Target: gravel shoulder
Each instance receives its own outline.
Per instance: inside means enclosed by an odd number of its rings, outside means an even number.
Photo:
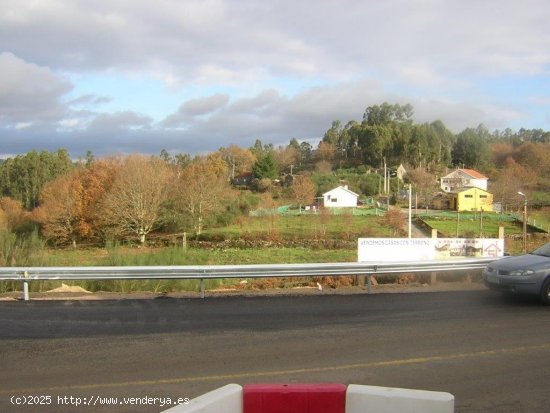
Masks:
[[[200,292],[177,292],[169,293],[139,292],[124,293],[114,292],[89,292],[79,287],[64,286],[51,291],[38,293],[34,292],[30,294],[31,300],[118,300],[145,299],[180,298],[200,298]],[[368,294],[368,288],[364,286],[349,286],[336,288],[324,287],[320,289],[316,287],[277,288],[259,289],[253,288],[239,289],[228,289],[206,290],[205,297],[248,296],[326,295],[339,295]],[[400,284],[386,284],[372,285],[371,294],[413,293],[484,290],[482,282],[474,281],[440,282],[431,285],[418,283]],[[12,292],[0,294],[0,301],[22,301],[22,292]]]

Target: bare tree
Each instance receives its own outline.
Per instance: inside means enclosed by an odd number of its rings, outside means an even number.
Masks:
[[[167,189],[169,174],[167,163],[156,157],[147,157],[139,155],[131,155],[125,159],[121,168],[105,198],[104,204],[104,222],[119,233],[134,234],[138,236],[141,244],[145,243],[147,235],[153,230],[159,219],[162,204],[167,199]]]
[[[431,174],[422,168],[418,168],[407,171],[407,177],[411,184],[413,188],[418,194],[421,199],[424,203],[427,209],[432,201],[436,192],[438,187],[436,178]]]
[[[495,180],[491,184],[490,188],[495,197],[495,201],[501,202],[502,211],[503,213],[508,205],[519,209],[523,204],[523,199],[518,195],[518,191],[528,191],[530,187],[534,185],[536,181],[536,174],[516,162],[509,156],[505,161],[502,169]]]
[[[300,213],[302,205],[311,204],[314,200],[316,189],[315,191],[315,186],[311,179],[303,175],[295,176],[291,189],[294,200],[299,204]]]
[[[275,151],[275,155],[280,171],[289,171],[290,173],[292,167],[298,164],[299,152],[295,147],[291,146],[284,147],[280,147]]]
[[[196,160],[184,169],[177,180],[176,186],[175,203],[183,213],[187,215],[193,223],[197,235],[201,235],[204,224],[204,219],[213,213],[218,211],[223,208],[223,200],[232,198],[233,192],[226,178],[228,171],[222,171],[213,161],[213,159],[205,159],[201,158]]]

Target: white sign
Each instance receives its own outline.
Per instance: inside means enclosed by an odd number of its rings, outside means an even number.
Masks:
[[[360,238],[358,241],[358,262],[370,262],[374,261],[381,262],[418,261],[429,260],[438,260],[447,258],[470,257],[500,257],[504,255],[504,239],[475,239],[453,238]]]

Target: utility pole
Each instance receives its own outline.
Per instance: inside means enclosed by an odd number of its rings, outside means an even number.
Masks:
[[[408,207],[408,238],[412,238],[412,188],[411,184],[409,184],[408,197],[408,202],[409,200]]]
[[[524,198],[523,222],[523,253],[525,254],[527,251],[527,197],[523,192],[519,191],[517,193]]]
[[[383,160],[384,158],[384,194],[387,194],[387,175],[386,160],[384,156]]]

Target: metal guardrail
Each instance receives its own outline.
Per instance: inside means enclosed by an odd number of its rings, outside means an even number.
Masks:
[[[201,283],[201,297],[204,297],[204,279],[239,278],[299,277],[321,276],[376,275],[417,272],[456,271],[461,270],[482,269],[496,258],[461,259],[405,262],[384,262],[293,264],[228,265],[194,266],[117,266],[83,267],[0,267],[0,281],[23,281],[24,300],[29,300],[28,283],[32,281],[47,280],[125,280],[148,279],[199,279]],[[371,292],[370,277],[367,277],[368,285],[368,291]]]

